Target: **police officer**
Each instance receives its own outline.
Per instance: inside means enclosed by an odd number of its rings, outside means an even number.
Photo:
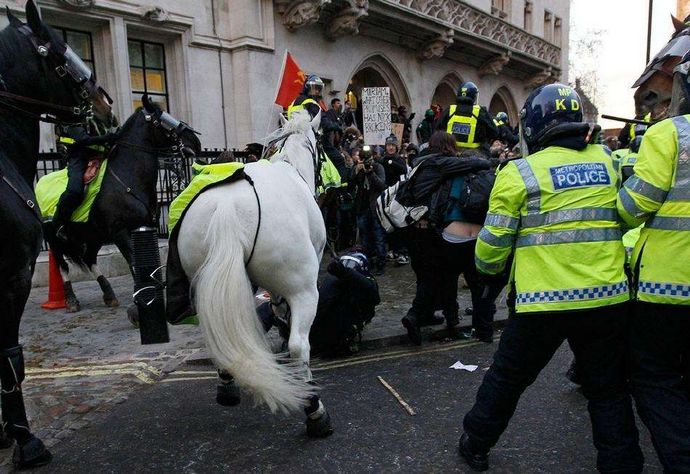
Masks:
[[[436,129],[445,131],[455,137],[458,150],[462,153],[471,153],[478,150],[489,157],[489,144],[498,137],[498,131],[493,119],[485,107],[477,106],[478,88],[473,82],[466,82],[460,86],[455,104],[446,109],[438,122]]]
[[[93,120],[84,125],[73,125],[61,127],[58,131],[58,150],[62,150],[68,159],[67,166],[68,183],[66,188],[60,197],[53,221],[53,226],[56,231],[56,237],[62,240],[67,240],[66,224],[70,222],[71,217],[82,202],[85,190],[84,175],[89,161],[94,158],[103,159],[106,150],[105,144],[116,139],[116,134],[109,134],[101,122]]]
[[[633,168],[638,159],[638,155],[644,134],[645,134],[648,127],[647,125],[637,124],[633,128],[635,136],[630,142],[629,146],[630,148],[628,153],[619,160],[619,176],[621,179],[621,183],[625,181],[633,175]]]
[[[508,322],[492,364],[479,389],[474,407],[465,417],[459,449],[461,455],[473,469],[488,469],[488,453],[507,426],[523,391],[531,384],[566,338],[576,356],[593,428],[593,441],[598,451],[597,468],[605,472],[641,472],[643,460],[624,372],[625,326],[629,296],[627,279],[623,269],[625,256],[615,207],[617,178],[608,155],[601,146],[588,144],[589,124],[583,122],[581,99],[573,89],[563,84],[541,86],[530,94],[521,112],[524,158],[508,162],[498,174],[490,199],[490,210],[477,242],[475,257],[477,269],[489,279],[503,271],[510,255],[514,252],[513,276],[517,297],[516,315]]]
[[[518,143],[519,139],[510,124],[509,118],[506,112],[502,111],[495,115],[494,122],[497,128],[498,132],[499,139],[505,143],[511,149]]]
[[[631,266],[637,295],[630,338],[632,368],[631,379],[634,396],[640,417],[650,431],[655,449],[666,472],[690,472],[690,266],[690,160],[690,53],[686,53],[675,70],[669,118],[650,127],[644,137],[634,169],[634,176],[627,180],[619,192],[617,204],[621,217],[632,227],[645,222],[632,254]]]
[[[291,118],[293,113],[297,110],[307,110],[312,118],[316,117],[321,110],[320,102],[323,94],[324,84],[321,78],[315,75],[309,75],[306,79],[301,93],[290,105],[287,110],[288,121]],[[325,114],[322,115],[322,121],[325,117]]]

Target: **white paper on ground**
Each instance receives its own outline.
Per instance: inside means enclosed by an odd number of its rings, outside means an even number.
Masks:
[[[477,365],[466,365],[459,361],[458,361],[448,368],[451,368],[449,369],[461,370],[465,370],[471,372],[475,371],[478,367]]]

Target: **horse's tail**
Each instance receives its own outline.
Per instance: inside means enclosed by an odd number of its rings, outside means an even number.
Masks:
[[[206,236],[208,251],[205,261],[196,273],[194,282],[196,306],[209,348],[218,366],[228,370],[239,385],[252,393],[257,402],[264,402],[274,412],[278,410],[285,412],[296,411],[307,406],[307,400],[314,392],[314,388],[305,381],[305,373],[294,363],[279,363],[278,358],[272,352],[257,315],[251,286],[244,262],[244,252],[238,236],[233,230],[240,227],[235,211],[230,203],[220,203],[211,218]]]

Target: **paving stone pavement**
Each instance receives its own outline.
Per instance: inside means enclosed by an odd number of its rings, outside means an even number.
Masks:
[[[83,308],[79,313],[69,314],[62,310],[47,311],[40,308],[47,296],[48,288],[33,288],[22,322],[21,337],[27,364],[27,378],[23,385],[31,427],[50,448],[103,416],[113,407],[126,401],[133,392],[147,389],[187,360],[207,358],[201,331],[195,326],[170,327],[171,343],[147,346],[140,345],[139,333],[126,318],[126,307],[131,303],[132,281],[130,275],[109,279],[122,305],[116,309],[104,306],[99,286],[95,281],[74,283],[74,288]],[[414,277],[408,264],[402,267],[391,267],[379,281],[382,303],[377,309],[377,315],[363,333],[363,348],[406,342],[400,319],[407,310],[414,293]],[[11,450],[0,451],[0,473],[9,471]],[[469,306],[469,291],[464,289],[459,292],[460,308]],[[500,303],[498,318],[505,318],[505,305]],[[279,346],[277,335],[273,335],[274,345]],[[424,328],[428,335],[432,328]]]

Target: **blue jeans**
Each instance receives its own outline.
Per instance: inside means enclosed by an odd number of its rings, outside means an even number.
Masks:
[[[357,215],[357,224],[360,234],[361,241],[367,256],[372,259],[377,259],[381,265],[385,262],[386,254],[385,232],[377,216],[369,208]]]

